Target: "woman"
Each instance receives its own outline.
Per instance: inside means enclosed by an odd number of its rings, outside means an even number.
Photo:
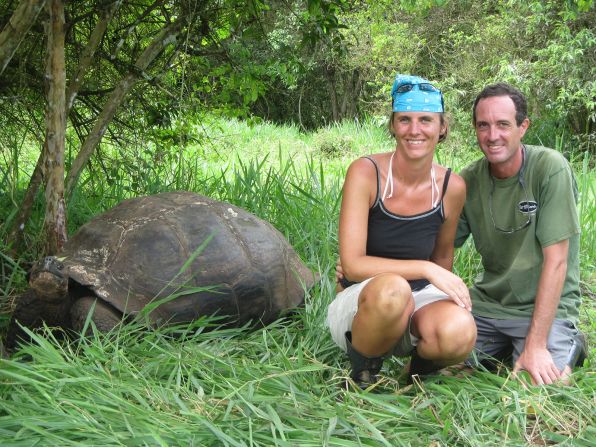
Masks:
[[[389,128],[396,139],[395,151],[361,158],[351,163],[345,178],[339,225],[339,246],[341,267],[347,288],[339,293],[329,307],[327,321],[334,341],[348,353],[352,369],[351,377],[359,387],[365,388],[376,382],[384,357],[390,355],[412,355],[409,374],[426,374],[442,367],[464,360],[473,348],[476,334],[468,289],[463,281],[452,273],[454,239],[459,215],[465,200],[465,184],[461,177],[433,162],[436,145],[446,137],[449,128],[445,119],[442,93],[426,80],[416,76],[397,75],[392,90],[392,111]]]

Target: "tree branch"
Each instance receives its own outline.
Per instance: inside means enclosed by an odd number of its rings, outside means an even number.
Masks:
[[[73,104],[82,84],[84,77],[92,62],[95,53],[100,44],[108,25],[112,18],[116,10],[120,7],[122,0],[116,0],[108,8],[101,13],[101,18],[97,23],[82,54],[76,71],[69,84],[66,94],[66,115],[68,116]]]
[[[132,70],[126,75],[121,80],[111,93],[98,117],[92,130],[88,135],[83,144],[68,173],[66,181],[66,197],[70,196],[82,170],[90,158],[93,152],[101,140],[108,126],[125,97],[139,80],[146,77],[145,71],[155,59],[167,46],[176,41],[177,36],[186,20],[185,18],[180,18],[165,27],[153,40],[138,58]]]
[[[22,0],[21,2],[0,34],[0,76],[13,56],[21,41],[25,36],[30,27],[33,25],[38,14],[45,4],[47,0]]]

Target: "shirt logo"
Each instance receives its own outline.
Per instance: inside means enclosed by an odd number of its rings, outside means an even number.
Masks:
[[[535,213],[538,208],[538,206],[537,202],[533,201],[520,201],[518,205],[519,211],[524,214],[530,214]]]

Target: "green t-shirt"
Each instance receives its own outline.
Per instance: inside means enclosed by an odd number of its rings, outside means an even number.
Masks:
[[[533,312],[536,293],[543,262],[542,248],[569,238],[569,249],[566,277],[556,317],[576,322],[580,303],[579,276],[579,236],[580,230],[576,205],[577,189],[571,168],[563,155],[549,148],[525,145],[526,151],[523,176],[525,188],[521,185],[519,174],[505,179],[498,179],[490,175],[487,158],[480,159],[464,169],[461,174],[467,184],[467,198],[458,226],[456,244],[459,248],[472,233],[475,246],[482,258],[483,272],[479,275],[470,291],[473,303],[473,313],[485,317],[503,319],[530,318]],[[519,230],[506,234],[495,229]]]

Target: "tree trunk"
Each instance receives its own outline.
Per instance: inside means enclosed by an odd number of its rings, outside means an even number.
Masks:
[[[327,83],[327,88],[329,96],[332,113],[332,118],[333,122],[338,122],[340,119],[340,113],[338,100],[335,79],[335,71],[333,68],[325,67],[324,72]]]
[[[116,10],[120,7],[122,0],[117,0],[112,3],[101,15],[100,19],[96,25],[82,54],[75,74],[69,83],[67,91],[65,95],[65,107],[66,105],[65,117],[68,117],[73,106],[75,100],[84,78],[92,62],[93,57],[99,46],[102,38]],[[27,189],[25,197],[19,208],[16,220],[12,227],[9,239],[12,243],[11,251],[15,255],[20,251],[23,241],[25,225],[29,219],[36,195],[43,181],[43,166],[45,162],[45,155],[47,151],[47,134],[46,140],[40,153],[38,160]]]
[[[361,87],[362,84],[360,74],[358,69],[354,69],[350,74],[346,73],[345,77],[343,97],[341,108],[341,119],[349,118],[352,119],[357,116],[357,105]]]
[[[81,173],[103,136],[109,124],[112,120],[118,108],[123,101],[126,95],[144,75],[144,71],[162,51],[166,47],[175,41],[186,18],[180,18],[164,28],[161,33],[157,35],[136,61],[134,67],[119,83],[115,88],[110,95],[98,117],[93,128],[86,138],[69,171],[66,181],[66,196],[70,197]]]
[[[45,193],[46,205],[44,225],[44,229],[46,236],[46,254],[55,254],[61,249],[67,237],[66,230],[66,214],[64,196],[64,158],[65,136],[65,75],[64,42],[65,38],[64,27],[64,6],[62,0],[50,0],[48,6],[49,15],[47,33],[47,54],[46,77],[49,83],[47,95],[46,132],[47,149],[45,161],[46,176],[47,180]]]
[[[0,75],[1,75],[11,59],[19,45],[29,29],[33,24],[38,14],[46,2],[46,0],[22,0],[21,2],[0,34]]]

